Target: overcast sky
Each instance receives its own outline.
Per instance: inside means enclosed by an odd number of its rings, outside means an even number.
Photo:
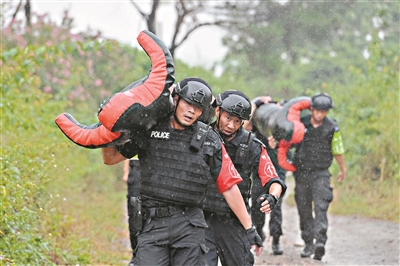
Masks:
[[[40,14],[47,13],[54,21],[61,22],[63,15],[63,11],[68,8],[70,17],[74,18],[74,28],[77,32],[85,30],[89,27],[94,30],[100,30],[104,37],[115,39],[119,41],[133,46],[138,47],[136,38],[140,31],[146,29],[146,24],[129,0],[111,0],[103,1],[99,0],[95,1],[82,0],[78,1],[50,0],[31,0],[32,12],[36,12]],[[216,27],[206,27],[196,30],[176,51],[176,57],[190,65],[201,65],[207,68],[211,67],[214,62],[221,60],[226,50],[221,43],[221,39],[222,31]],[[168,45],[170,40],[165,38],[171,38],[172,24],[175,23],[175,17],[168,18],[175,13],[172,5],[168,0],[163,3],[170,3],[162,5],[158,16],[166,18],[164,22],[156,24],[158,28],[162,28],[158,35]],[[150,7],[150,0],[144,1],[135,1],[145,8]]]

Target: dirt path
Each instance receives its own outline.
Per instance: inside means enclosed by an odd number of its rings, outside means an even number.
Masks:
[[[303,248],[303,242],[300,236],[298,213],[296,207],[292,207],[286,204],[285,199],[282,210],[283,214],[283,232],[284,234],[281,238],[281,246],[284,251],[284,255],[278,256],[272,255],[271,244],[271,238],[267,237],[264,243],[264,250],[262,254],[256,258],[255,266],[272,265],[399,265],[400,244],[399,240],[400,236],[400,225],[396,223],[364,218],[360,218],[356,216],[350,217],[335,216],[329,215],[328,241],[326,247],[326,254],[321,261],[317,261],[310,258],[301,258],[300,254]],[[123,245],[129,250],[129,236],[127,231],[124,235]],[[266,215],[265,235],[269,237],[268,227],[269,215]],[[122,265],[127,265],[129,261],[124,261]]]
[[[399,265],[399,258],[400,250],[399,239],[400,225],[396,223],[370,219],[360,218],[356,216],[350,217],[334,216],[328,215],[329,222],[328,235],[328,240],[326,246],[326,254],[321,261],[317,261],[310,258],[301,258],[300,254],[304,247],[303,242],[300,236],[298,213],[296,207],[292,207],[286,204],[284,199],[284,204],[282,209],[283,215],[283,235],[281,238],[281,246],[284,251],[284,255],[278,256],[272,255],[271,244],[272,238],[267,238],[264,243],[264,251],[256,260],[256,266],[267,265]],[[269,236],[268,226],[269,216],[267,214],[264,230],[266,235]]]

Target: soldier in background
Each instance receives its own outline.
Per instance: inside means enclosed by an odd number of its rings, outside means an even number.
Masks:
[[[306,130],[304,137],[301,143],[296,145],[293,163],[296,168],[296,172],[293,172],[295,180],[295,199],[300,219],[300,223],[301,235],[306,245],[304,249],[301,253],[301,257],[309,257],[314,253],[314,259],[321,260],[325,253],[325,244],[327,240],[328,219],[327,214],[328,208],[333,198],[332,189],[330,185],[330,179],[331,175],[329,169],[334,157],[337,162],[341,170],[337,179],[340,182],[345,179],[347,171],[343,155],[344,151],[342,140],[337,122],[327,117],[328,111],[334,107],[333,101],[330,96],[324,93],[320,93],[312,97],[311,102],[311,114],[300,119],[304,125]]]
[[[261,188],[257,196],[268,203],[271,211],[272,210],[286,189],[285,185],[278,177],[265,149],[263,144],[248,131],[242,128],[243,121],[250,119],[251,107],[250,99],[241,92],[234,90],[228,90],[217,96],[213,105],[215,108],[216,120],[211,126],[222,136],[227,151],[243,180],[238,186],[247,208],[250,211],[249,201],[251,184],[251,175],[253,175],[253,179],[257,179]],[[222,266],[242,266],[254,264],[254,257],[250,250],[250,244],[247,238],[247,233],[241,225],[237,217],[231,210],[225,200],[218,192],[214,183],[210,183],[207,189],[207,197],[204,203],[204,210],[207,223],[209,227],[206,230],[206,241],[207,247],[211,250],[206,254],[209,266],[217,266],[219,256]],[[260,213],[260,205],[257,201],[257,206],[254,210]],[[260,246],[263,242],[260,238]]]
[[[262,135],[252,120],[249,120],[244,123],[243,127],[248,130],[254,133],[256,137],[266,145],[266,149],[280,179],[285,183],[286,171],[278,165],[277,153],[278,143],[273,136],[266,136]],[[282,226],[282,205],[283,197],[280,197],[278,202],[270,214],[269,227],[269,233],[272,238],[272,250],[274,255],[282,255],[283,251],[280,245],[280,236],[283,235]],[[257,194],[258,196],[262,190],[261,184],[257,178],[253,178],[253,184],[251,193],[252,195],[252,205],[251,210],[252,220],[257,229],[257,231],[264,241],[266,237],[263,231],[263,228],[265,224],[265,214],[258,211],[256,207]],[[270,96],[262,96],[252,102],[252,116],[257,108],[265,104],[274,104],[281,105],[282,101],[278,103],[274,102]]]

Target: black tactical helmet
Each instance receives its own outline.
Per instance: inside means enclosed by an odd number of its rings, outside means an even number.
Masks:
[[[212,99],[212,90],[210,86],[203,80],[199,78],[191,77],[193,78],[186,78],[181,81],[177,85],[174,89],[172,96],[177,95],[182,98],[189,103],[203,109],[210,108],[210,104]]]
[[[218,95],[214,103],[215,106],[220,106],[221,109],[227,112],[231,115],[238,117],[243,120],[249,120],[251,115],[251,103],[249,99],[246,95],[239,91],[235,90],[228,90]]]
[[[333,101],[329,95],[325,93],[320,93],[315,95],[314,95],[311,100],[311,107],[318,110],[324,110],[326,111],[334,107]]]

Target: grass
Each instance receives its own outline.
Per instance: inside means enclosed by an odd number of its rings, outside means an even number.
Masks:
[[[335,194],[335,198],[330,208],[330,212],[333,214],[346,215],[358,215],[360,216],[392,221],[399,223],[400,222],[399,207],[399,182],[395,180],[388,180],[382,181],[378,180],[374,181],[368,180],[361,180],[358,178],[349,177],[344,183],[338,184],[337,182],[333,182],[336,193]]]
[[[103,165],[99,156],[97,176],[93,173],[80,177],[82,178],[72,181],[59,179],[51,184],[49,188],[53,193],[57,199],[54,203],[55,208],[59,208],[60,212],[59,222],[61,234],[54,239],[54,246],[60,247],[64,252],[64,258],[54,258],[53,261],[57,263],[67,264],[71,261],[78,261],[83,264],[104,265],[123,265],[125,261],[130,261],[130,249],[125,243],[128,227],[125,216],[126,186],[122,180],[122,165],[110,166]],[[79,167],[85,167],[83,164]]]

